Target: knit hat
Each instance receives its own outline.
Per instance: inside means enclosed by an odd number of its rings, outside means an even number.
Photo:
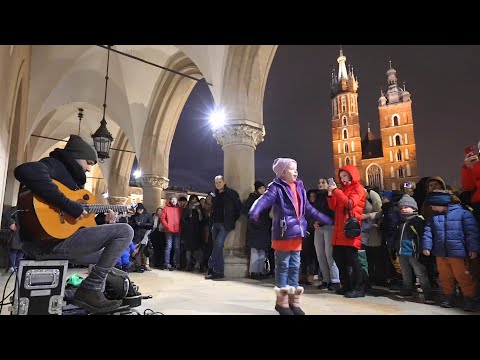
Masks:
[[[260,181],[259,182],[258,180],[254,182],[254,188],[256,192],[260,187],[264,186],[262,187],[266,187],[264,183]]]
[[[280,177],[286,168],[291,162],[295,162],[296,164],[296,160],[289,158],[278,158],[274,160],[272,168],[275,173],[277,177]]]
[[[412,208],[418,211],[418,207],[417,203],[414,198],[407,194],[406,195],[405,193],[398,203],[399,208],[407,206]]]
[[[96,164],[98,161],[97,152],[94,147],[86,142],[79,136],[71,134],[69,140],[64,148],[65,151],[69,152],[73,159],[77,159],[94,161]]]
[[[393,195],[392,191],[385,190],[387,191],[383,191],[381,195],[382,199],[384,197],[388,199],[390,201],[392,201]]]
[[[427,193],[425,200],[425,204],[427,205],[440,206],[447,206],[452,203],[452,198],[450,193],[441,191],[435,191]]]
[[[141,209],[145,210],[145,207],[143,203],[138,203],[137,205],[137,209]]]

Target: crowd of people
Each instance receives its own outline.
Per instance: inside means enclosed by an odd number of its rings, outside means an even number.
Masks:
[[[267,186],[258,179],[254,184],[254,190],[243,203],[235,189],[228,188],[222,175],[215,177],[215,189],[204,199],[171,196],[165,208],[158,208],[152,216],[140,202],[131,217],[118,216],[111,211],[96,219],[101,226],[82,228],[63,241],[38,241],[31,229],[15,222],[11,212],[5,211],[2,223],[3,232],[21,235],[23,244],[17,249],[16,237],[8,236],[10,260],[7,269],[15,269],[24,251],[31,257],[42,255],[60,256],[78,264],[94,264],[89,274],[75,294],[74,301],[91,312],[111,311],[121,305],[119,301],[106,299],[103,290],[107,274],[115,266],[126,271],[150,271],[152,266],[171,271],[178,270],[206,272],[205,280],[224,279],[224,241],[242,214],[248,218],[246,248],[250,256],[249,277],[259,280],[274,276],[276,298],[275,309],[282,315],[303,315],[300,300],[306,286],[314,286],[315,277],[319,279],[318,288],[351,298],[363,297],[372,286],[396,289],[402,297],[419,296],[428,304],[438,303],[443,307],[462,306],[465,311],[475,311],[477,307],[480,240],[480,162],[477,152],[467,153],[462,168],[462,190],[453,189],[438,176],[422,178],[418,183],[407,183],[398,191],[362,186],[358,169],[352,165],[342,166],[335,178],[320,177],[317,189],[306,190],[298,175],[297,161],[290,158],[275,158],[272,168],[276,178]],[[78,136],[72,135],[64,149],[55,149],[48,157],[36,162],[22,164],[15,169],[15,175],[21,184],[20,192],[30,191],[66,214],[80,220],[89,214],[83,206],[63,195],[51,180],[57,180],[72,190],[83,188],[87,173],[98,160],[95,149]]]

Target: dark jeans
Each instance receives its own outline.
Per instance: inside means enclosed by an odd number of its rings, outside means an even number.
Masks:
[[[224,253],[223,255],[225,239],[230,231],[227,231],[223,223],[213,223],[212,228],[213,249],[208,263],[208,267],[217,273],[224,274]]]
[[[107,275],[115,265],[125,250],[129,245],[133,238],[133,230],[130,225],[122,223],[103,225],[79,229],[70,237],[60,242],[52,248],[49,252],[56,258],[62,257],[76,264],[95,264],[86,279],[82,282],[82,286],[90,289],[101,290],[104,288],[104,283]]]
[[[18,269],[19,264],[20,260],[24,257],[24,254],[22,250],[12,249],[11,248],[8,252],[9,263],[7,269],[12,267],[16,269]]]
[[[313,232],[305,238],[302,245],[302,249],[300,253],[301,262],[300,265],[300,274],[304,276],[311,275],[315,275],[317,272],[315,260],[316,258],[316,253],[314,245],[314,232]]]
[[[344,287],[346,291],[354,290],[361,291],[363,290],[362,275],[362,268],[358,258],[358,249],[354,247],[350,246],[333,246],[333,256],[336,264],[339,270],[340,280],[342,287]]]

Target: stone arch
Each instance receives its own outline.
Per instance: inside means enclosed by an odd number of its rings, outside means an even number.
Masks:
[[[111,150],[110,172],[115,171],[115,176],[110,176],[108,180],[108,186],[109,200],[111,203],[124,204],[127,200],[129,193],[129,184],[130,174],[135,156],[132,148],[125,133],[120,132],[115,140],[115,148],[129,151],[121,151]]]
[[[147,123],[145,128],[139,160],[140,166],[144,174],[164,176],[168,183],[168,170],[171,145],[177,124],[184,105],[196,83],[196,81],[170,72],[162,72],[151,98]],[[202,75],[199,70],[191,60],[183,52],[178,52],[170,57],[165,67],[182,73],[187,75],[201,77]]]
[[[7,135],[4,137],[5,141],[5,152],[7,156],[4,163],[5,167],[3,181],[5,185],[2,189],[1,199],[3,204],[16,205],[19,183],[14,176],[14,171],[15,167],[26,160],[25,149],[25,134],[27,114],[27,108],[29,89],[30,55],[31,54],[30,47],[17,47],[21,57],[16,61],[17,56],[13,52],[13,47],[10,56],[14,58],[15,64],[11,67],[15,69],[12,75],[11,83],[15,84],[11,89],[8,101],[10,105],[6,129]]]

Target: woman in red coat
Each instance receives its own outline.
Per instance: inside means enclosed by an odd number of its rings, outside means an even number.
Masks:
[[[334,230],[332,242],[333,248],[333,256],[339,270],[340,279],[342,287],[335,292],[349,298],[365,297],[362,280],[362,269],[358,257],[358,251],[361,247],[361,235],[354,238],[347,238],[344,234],[344,225],[348,217],[349,202],[351,209],[351,213],[357,218],[361,225],[363,212],[366,200],[366,192],[364,188],[360,183],[360,176],[357,168],[352,165],[347,165],[339,169],[340,189],[335,183],[329,184],[327,200],[330,208],[335,212]]]

